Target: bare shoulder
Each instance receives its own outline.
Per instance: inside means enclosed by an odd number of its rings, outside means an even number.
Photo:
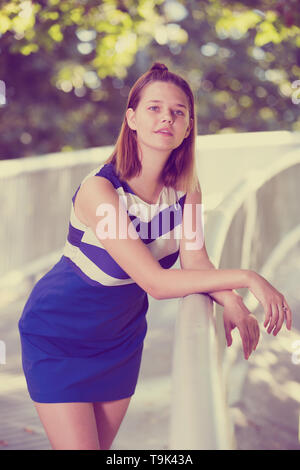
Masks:
[[[148,248],[140,238],[128,215],[124,206],[120,203],[119,194],[110,181],[103,177],[96,176],[92,176],[85,181],[80,189],[77,207],[78,215],[82,214],[85,221],[85,225],[89,227],[100,241],[102,246],[121,268],[143,289],[151,295],[155,297],[159,296],[160,288],[160,277],[162,272],[164,272],[159,263]]]
[[[80,189],[83,194],[87,194],[91,192],[95,193],[95,192],[99,193],[97,192],[115,191],[113,184],[105,177],[103,176],[97,176],[96,175],[89,177],[83,184],[82,182]]]
[[[86,226],[90,226],[90,223],[88,215],[92,210],[93,212],[101,202],[105,202],[109,199],[116,194],[115,188],[112,184],[107,178],[99,176],[91,176],[81,185],[77,193],[74,204],[74,211],[77,218]]]

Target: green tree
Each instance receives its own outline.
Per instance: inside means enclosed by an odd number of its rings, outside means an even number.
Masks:
[[[300,130],[299,107],[290,99],[295,90],[291,87],[300,77],[299,13],[293,0],[278,2],[270,0],[235,2],[220,0],[191,1],[161,0],[57,0],[31,1],[10,0],[0,2],[0,158],[14,158],[112,144],[118,134],[129,90],[136,78],[156,61],[166,62],[170,69],[188,78],[195,93],[198,113],[198,134],[205,134],[222,132],[283,129]]]

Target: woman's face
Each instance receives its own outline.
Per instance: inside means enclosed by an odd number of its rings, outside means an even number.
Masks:
[[[126,115],[129,127],[137,132],[138,143],[142,146],[150,147],[153,149],[171,151],[179,146],[188,135],[192,127],[193,121],[189,115],[189,110],[188,99],[183,90],[171,82],[155,81],[146,86],[142,91],[139,103],[135,111],[131,107],[127,110]],[[162,128],[167,128],[168,132],[163,133]]]

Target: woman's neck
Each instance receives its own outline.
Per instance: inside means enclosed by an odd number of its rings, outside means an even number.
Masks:
[[[133,190],[139,197],[147,202],[152,204],[156,203],[161,192],[164,186],[162,182],[157,181],[157,178],[150,179],[149,175],[141,174],[138,176],[136,176],[127,181],[129,185]]]
[[[169,152],[158,152],[150,148],[139,148],[139,158],[142,166],[141,171],[139,174],[127,180],[129,184],[137,195],[151,203],[156,202],[164,185],[161,176],[166,162],[169,157]]]

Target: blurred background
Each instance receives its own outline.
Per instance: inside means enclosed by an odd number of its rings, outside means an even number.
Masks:
[[[220,0],[193,1],[157,0],[109,0],[105,1],[81,0],[18,1],[0,1],[0,103],[1,159],[18,158],[113,144],[118,134],[123,117],[128,93],[135,80],[156,61],[163,62],[173,71],[184,76],[189,82],[195,94],[199,135],[240,132],[286,130],[300,131],[299,106],[295,106],[300,100],[300,39],[299,31],[300,10],[298,1],[255,0],[239,2]]]
[[[197,163],[200,182],[203,190],[207,245],[210,258],[219,268],[247,268],[257,270],[284,293],[294,314],[293,332],[281,331],[278,337],[271,338],[263,332],[258,349],[247,363],[243,359],[238,332],[230,351],[225,354],[222,326],[217,331],[218,352],[227,358],[223,365],[225,382],[230,384],[226,406],[233,424],[236,449],[299,449],[300,383],[300,323],[299,319],[300,225],[299,197],[300,155],[300,0],[249,0],[243,1],[197,0],[78,0],[0,1],[0,205],[1,209],[0,254],[0,449],[47,449],[49,445],[29,398],[22,372],[17,323],[34,282],[60,257],[67,234],[71,198],[83,177],[109,156],[120,130],[130,89],[139,76],[149,69],[155,61],[165,63],[171,71],[183,76],[189,83],[194,93],[198,124]],[[160,301],[150,299],[149,326],[137,392],[114,445],[119,449],[172,449],[168,436],[173,412],[169,405],[175,396],[170,377],[174,374],[173,351],[179,335],[173,330],[179,299]],[[241,292],[249,309],[262,321],[262,312],[247,293]],[[208,443],[197,443],[195,448],[221,448],[216,436]],[[202,373],[192,358],[187,358],[198,374]],[[216,427],[227,433],[221,426],[221,416],[216,416]],[[203,364],[209,369],[211,364],[204,353]],[[208,434],[208,423],[203,420],[204,433]],[[186,397],[176,397],[178,407]],[[188,424],[180,430],[187,436]],[[200,305],[209,314],[209,307]]]

